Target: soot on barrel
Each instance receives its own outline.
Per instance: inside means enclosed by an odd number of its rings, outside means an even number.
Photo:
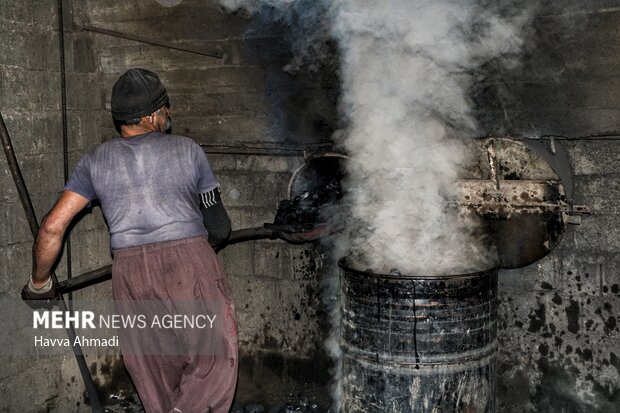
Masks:
[[[349,413],[362,412],[495,412],[496,359],[497,270],[493,269],[469,274],[426,277],[418,275],[382,274],[357,268],[351,257],[340,261],[341,303],[342,387],[343,392],[342,411]]]

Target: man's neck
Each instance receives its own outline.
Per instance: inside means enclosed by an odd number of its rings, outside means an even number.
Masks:
[[[122,127],[121,125],[121,130],[120,134],[122,138],[127,138],[147,133],[153,132],[157,132],[158,131],[154,128],[147,128],[139,126],[131,126],[123,125]]]

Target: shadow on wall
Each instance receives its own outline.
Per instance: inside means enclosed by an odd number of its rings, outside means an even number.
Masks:
[[[328,43],[323,44],[324,54],[320,61],[309,62],[301,60],[292,53],[293,39],[289,27],[272,20],[268,13],[259,13],[251,20],[244,38],[245,52],[254,59],[265,74],[266,98],[270,109],[269,132],[274,141],[289,144],[304,144],[322,142],[329,142],[332,134],[338,127],[338,112],[337,107],[340,84],[338,73],[338,55],[334,44]]]
[[[553,135],[557,136],[576,137],[604,134],[617,135],[620,122],[620,106],[617,94],[617,63],[609,57],[617,53],[617,46],[620,35],[616,29],[620,19],[620,11],[599,5],[567,0],[561,10],[555,9],[553,4],[543,4],[529,28],[525,30],[525,41],[524,54],[521,64],[508,69],[500,66],[498,61],[490,61],[485,65],[471,91],[471,95],[476,107],[476,116],[484,133],[500,133],[529,136]]]

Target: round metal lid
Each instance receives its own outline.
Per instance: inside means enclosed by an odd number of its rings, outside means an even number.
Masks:
[[[498,252],[499,268],[509,269],[527,266],[544,257],[557,246],[561,239],[567,223],[571,221],[573,214],[587,212],[585,208],[571,205],[564,183],[549,161],[553,161],[553,154],[542,153],[540,147],[507,137],[488,137],[474,140],[467,146],[470,162],[465,166],[457,183],[457,197],[452,202],[452,206],[458,208],[460,213],[478,215],[482,232]],[[303,165],[294,172],[289,184],[289,200],[317,193],[327,186],[339,185],[344,173],[344,161],[347,156],[337,153],[323,153],[308,157]]]

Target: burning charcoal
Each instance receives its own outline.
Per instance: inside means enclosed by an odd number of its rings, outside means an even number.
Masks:
[[[265,413],[265,407],[259,404],[249,404],[245,406],[245,408],[244,413]]]

